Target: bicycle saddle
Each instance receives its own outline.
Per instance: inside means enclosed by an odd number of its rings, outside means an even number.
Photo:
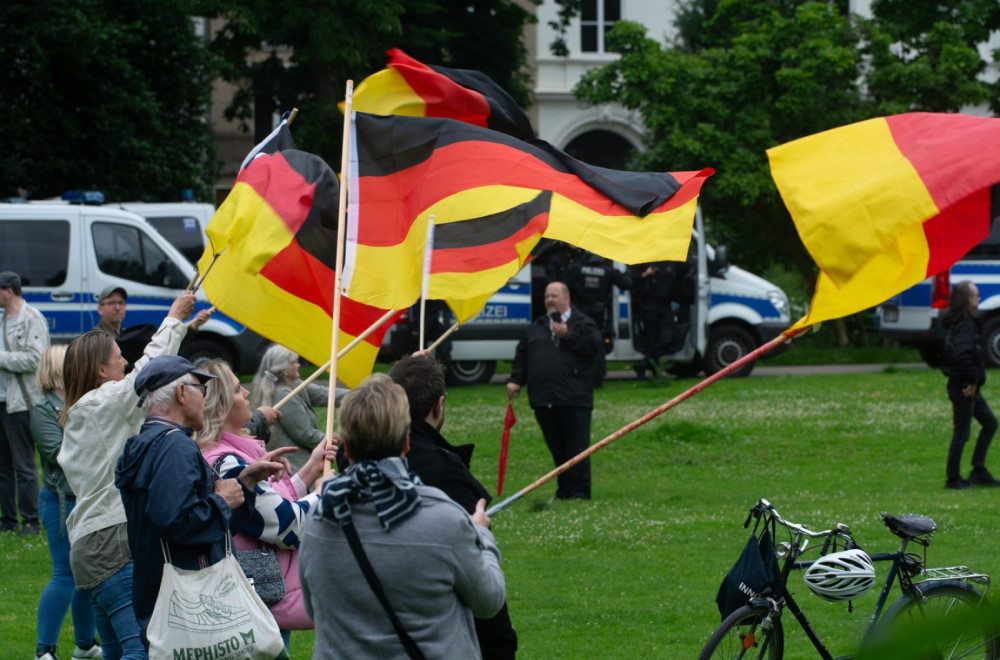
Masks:
[[[902,538],[911,540],[921,536],[929,534],[937,529],[936,523],[931,519],[924,516],[913,514],[898,516],[882,512],[881,516],[883,520],[892,533]]]

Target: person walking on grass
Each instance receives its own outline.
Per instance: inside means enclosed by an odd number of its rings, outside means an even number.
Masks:
[[[979,301],[979,291],[971,281],[961,281],[953,289],[949,298],[948,313],[942,322],[946,333],[941,369],[948,378],[946,389],[953,408],[953,432],[947,456],[945,489],[966,489],[973,485],[1000,486],[1000,480],[995,479],[985,467],[987,451],[998,426],[998,422],[980,391],[985,381],[985,356],[980,329],[976,317]],[[971,422],[974,417],[981,426],[972,457],[972,470],[967,480],[961,477],[960,466],[963,449],[971,434]]]

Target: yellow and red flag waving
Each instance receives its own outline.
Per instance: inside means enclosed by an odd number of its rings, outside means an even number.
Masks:
[[[272,153],[263,152],[250,161],[239,176],[234,187],[205,230],[211,242],[198,265],[199,272],[205,273],[216,252],[221,252],[203,286],[211,302],[224,313],[254,331],[293,350],[317,365],[329,361],[337,238],[338,179],[326,163],[317,156],[289,148]],[[369,375],[388,323],[338,360],[337,378],[353,388]],[[385,311],[342,297],[338,346],[346,345],[384,315]]]
[[[355,114],[349,173],[349,225],[342,285],[353,299],[388,309],[404,309],[420,298],[428,220],[433,217],[435,225],[427,298],[446,300],[460,321],[466,318],[454,301],[481,298],[499,289],[523,264],[541,237],[559,240],[625,263],[686,259],[699,190],[712,170],[670,173],[624,172],[588,166],[539,141],[529,143],[498,132],[452,120]],[[479,312],[475,305],[466,305],[470,313]]]
[[[482,72],[426,65],[408,56],[401,50],[393,48],[388,51],[389,61],[386,68],[364,79],[354,92],[352,104],[355,111],[381,115],[395,115],[449,118],[498,131],[523,139],[533,139],[535,135],[527,117],[513,98],[494,81]]]
[[[789,331],[870,308],[927,277],[947,269],[989,233],[991,220],[999,213],[992,188],[1000,179],[1000,119],[957,114],[911,113],[860,122],[806,137],[768,150],[772,174],[802,240],[821,271],[809,312]]]

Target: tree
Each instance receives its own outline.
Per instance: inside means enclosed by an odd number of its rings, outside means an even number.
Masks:
[[[765,149],[822,130],[877,116],[908,111],[950,111],[988,101],[997,108],[1000,90],[976,79],[986,66],[977,49],[1000,24],[1000,6],[993,0],[953,0],[947,3],[914,3],[907,0],[875,0],[871,21],[846,14],[846,4],[795,0],[689,0],[683,3],[675,21],[680,33],[677,43],[666,47],[646,37],[643,26],[622,22],[609,35],[609,48],[620,53],[621,59],[585,74],[575,90],[578,96],[595,103],[615,101],[640,112],[647,130],[647,149],[635,161],[640,169],[675,170],[711,166],[718,169],[700,198],[717,236],[732,242],[741,261],[762,269],[775,260],[794,266],[810,282],[815,268],[803,250],[770,176]]]
[[[252,116],[299,107],[294,133],[297,144],[339,168],[342,118],[336,105],[343,100],[346,79],[357,82],[385,66],[387,49],[397,46],[425,63],[480,70],[488,74],[524,105],[530,99],[523,34],[523,27],[533,16],[514,0],[381,0],[375,3],[352,0],[307,0],[297,3],[279,4],[257,0],[220,0],[213,9],[227,23],[212,43],[213,50],[223,60],[225,78],[241,86],[225,114],[246,124]]]
[[[164,3],[153,0],[55,0],[45,3],[8,2],[0,5],[0,91],[4,110],[0,123],[7,153],[0,163],[1,195],[55,196],[69,189],[100,189],[111,200],[179,200],[183,189],[194,189],[199,198],[208,199],[217,172],[211,128],[207,121],[213,60],[196,34],[190,17],[195,13],[191,0]]]

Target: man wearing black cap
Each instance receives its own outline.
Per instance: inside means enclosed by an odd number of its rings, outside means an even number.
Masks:
[[[15,531],[18,527],[18,511],[21,516],[20,534],[24,535],[37,534],[39,529],[38,499],[39,491],[34,442],[30,430],[30,412],[34,404],[41,400],[42,396],[34,376],[43,352],[50,344],[47,322],[40,312],[23,301],[20,275],[11,271],[2,271],[0,275],[0,307],[4,312],[0,319],[0,531]]]
[[[107,287],[97,295],[99,320],[92,330],[106,333],[117,339],[122,331],[122,325],[126,310],[127,300],[127,292],[123,287],[111,285]]]
[[[138,434],[128,439],[117,465],[115,485],[120,491],[126,512],[129,544],[134,560],[133,583],[133,606],[136,618],[142,630],[143,644],[149,648],[145,634],[158,594],[164,561],[161,541],[169,547],[172,563],[179,568],[193,570],[218,562],[225,556],[230,526],[240,528],[249,520],[255,500],[254,484],[287,468],[287,462],[279,456],[290,448],[277,449],[246,467],[237,479],[219,479],[205,460],[191,434],[203,425],[205,383],[214,376],[197,370],[187,359],[173,355],[162,355],[150,360],[135,379],[134,388],[146,419]]]

